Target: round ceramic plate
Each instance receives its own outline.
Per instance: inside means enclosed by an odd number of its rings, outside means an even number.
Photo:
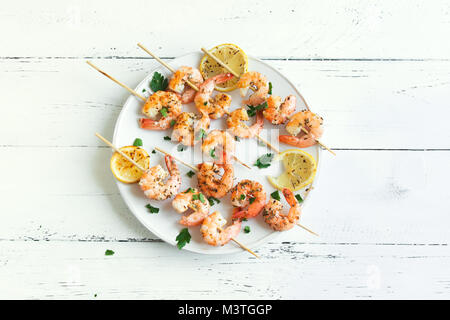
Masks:
[[[135,138],[142,138],[143,146],[150,155],[150,166],[161,164],[165,169],[164,156],[158,152],[152,153],[155,146],[164,150],[188,163],[195,165],[204,161],[214,160],[201,154],[200,143],[193,147],[185,147],[183,151],[179,151],[177,143],[163,139],[167,136],[171,136],[171,130],[161,131],[150,131],[139,128],[138,119],[143,117],[141,110],[143,102],[131,95],[125,103],[116,123],[114,134],[113,143],[119,147],[133,144]],[[178,223],[180,216],[171,206],[172,199],[161,201],[150,200],[145,197],[137,184],[124,184],[117,181],[118,188],[124,200],[131,211],[147,229],[169,244],[176,245],[176,238],[183,226]],[[260,169],[253,165],[261,155],[275,152],[254,139],[241,139],[236,144],[236,156],[242,161],[251,166],[251,170],[235,162],[235,183],[243,179],[249,179],[258,181],[263,185],[268,197],[275,190],[268,181],[266,175],[278,175],[282,170],[281,162],[274,162],[269,168]],[[297,96],[297,112],[305,108],[300,94],[292,83],[274,68],[255,58],[249,57],[249,70],[257,71],[266,76],[273,86],[273,94],[284,98],[291,93]],[[267,226],[260,215],[255,218],[244,222],[242,228],[249,225],[251,232],[247,233],[241,232],[236,239],[251,248],[255,248],[278,234]],[[204,254],[224,254],[242,252],[242,249],[232,241],[222,247],[214,247],[206,244],[202,239],[199,226],[188,228],[193,239],[182,249]],[[278,143],[278,134],[286,134],[284,125],[274,126],[265,121],[264,129],[260,135],[270,141],[281,150],[289,149],[293,147]],[[169,79],[171,74],[168,70],[161,66],[150,71],[147,77],[134,90],[143,95],[147,96],[152,93],[149,84],[154,72],[159,72]],[[169,63],[175,70],[184,65],[198,67],[202,53],[191,53],[175,59]],[[219,211],[229,221],[231,216],[232,206],[229,194],[212,207],[210,212]],[[178,162],[182,177],[182,184],[180,192],[185,190],[189,187],[197,187],[196,175],[190,178],[186,175],[191,169]],[[242,98],[237,90],[227,93],[232,96],[232,103],[230,111],[242,106]],[[211,120],[211,129],[226,129],[225,118]],[[317,145],[303,150],[309,153],[319,162],[320,149]],[[195,105],[191,103],[183,106],[183,111],[196,112]],[[159,214],[152,214],[145,206],[149,204],[160,209]],[[305,198],[305,189],[295,193],[301,194]],[[285,211],[288,207],[284,199]],[[248,124],[253,124],[253,117]]]

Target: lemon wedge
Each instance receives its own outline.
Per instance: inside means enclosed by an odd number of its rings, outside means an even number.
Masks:
[[[208,51],[215,56],[239,75],[239,76],[248,71],[248,59],[246,53],[241,48],[234,44],[221,44]],[[228,73],[229,71],[205,54],[201,60],[200,63],[199,69],[204,79],[206,79],[219,74]],[[235,89],[239,78],[233,76],[233,78],[221,84],[216,85],[216,90],[224,92],[228,92]]]
[[[113,174],[118,180],[124,183],[134,183],[140,180],[142,173],[141,171],[116,151],[112,156],[110,162],[110,167]],[[143,149],[139,147],[135,146],[126,146],[119,149],[144,168],[149,169],[150,157],[147,152]]]
[[[280,153],[275,157],[274,161],[282,161],[285,171],[277,177],[268,176],[269,182],[277,189],[281,190],[284,188],[288,188],[292,191],[297,191],[312,183],[316,173],[317,168],[317,164],[314,158],[308,153],[299,149],[289,149]]]

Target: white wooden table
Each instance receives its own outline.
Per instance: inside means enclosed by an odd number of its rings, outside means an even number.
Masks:
[[[0,7],[0,85],[2,115],[0,119],[0,298],[71,298],[96,299],[125,298],[149,299],[264,298],[268,299],[291,298],[450,298],[450,169],[450,5],[448,1],[220,1],[68,1],[45,0],[37,2],[10,1]],[[84,61],[88,59],[134,87],[157,63],[135,46],[140,41],[168,60],[182,54],[225,42],[238,43],[250,54],[266,60],[295,82],[314,110],[325,117],[326,133],[323,140],[337,152],[336,158],[325,152],[319,182],[303,215],[302,222],[321,234],[319,239],[297,228],[256,250],[262,258],[259,262],[247,253],[222,256],[204,256],[179,250],[164,243],[141,226],[122,201],[109,169],[110,150],[94,137],[94,131],[111,138],[116,119],[128,94],[87,66]],[[104,256],[105,249],[115,250],[115,256]]]

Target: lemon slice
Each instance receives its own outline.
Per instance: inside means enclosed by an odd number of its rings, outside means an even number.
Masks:
[[[112,156],[110,162],[110,167],[113,174],[119,181],[126,183],[134,183],[140,180],[142,173],[141,171],[116,151]],[[147,152],[143,149],[139,147],[133,146],[126,146],[119,149],[144,168],[149,169],[150,157]]]
[[[221,44],[208,51],[215,56],[225,64],[229,66],[233,71],[240,75],[248,71],[248,59],[246,53],[241,48],[234,44]],[[230,72],[225,68],[223,67],[207,55],[205,54],[201,60],[200,63],[199,69],[204,79],[210,78],[212,76]],[[227,92],[235,89],[239,78],[235,77],[224,83],[216,85],[217,91]]]
[[[314,158],[308,153],[299,149],[288,149],[278,154],[274,160],[277,161],[282,161],[285,171],[280,176],[276,177],[268,176],[269,182],[276,188],[280,190],[284,188],[288,188],[292,191],[297,191],[312,183],[316,173],[317,168],[317,164]]]

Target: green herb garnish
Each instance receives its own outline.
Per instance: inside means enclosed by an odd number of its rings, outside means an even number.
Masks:
[[[244,229],[244,233],[250,233],[250,231],[251,231],[249,226],[245,226]]]
[[[156,154],[156,150],[152,150],[152,154]]]
[[[249,109],[247,111],[248,116],[251,117],[255,116],[258,111],[266,109],[268,106],[267,102],[265,102],[257,106],[247,106]]]
[[[164,107],[164,108],[161,109],[160,112],[161,113],[163,117],[167,117],[168,113],[168,109]]]
[[[240,195],[240,200],[243,200],[247,197],[243,194]]]
[[[271,95],[272,93],[272,84],[273,83],[269,82],[269,87],[268,94]]]
[[[136,138],[133,143],[133,146],[143,146],[143,144],[142,139],[138,138]]]
[[[272,160],[274,156],[274,154],[270,153],[266,153],[268,154],[265,154],[259,158],[257,160],[254,166],[256,166],[260,169],[266,168],[269,167]]]
[[[195,175],[195,171],[194,173],[191,169],[186,175],[190,178],[191,178]]]
[[[249,199],[249,203],[252,204],[255,200],[255,198],[251,197]]]
[[[172,139],[168,136],[164,136],[164,140],[166,140],[170,141]]]
[[[206,131],[204,129],[200,129],[200,130],[197,135],[195,139],[198,140],[200,140],[206,136]]]
[[[186,146],[180,144],[180,145],[177,146],[177,151],[180,152],[181,152],[187,149],[187,147],[184,147]]]
[[[234,136],[235,141],[240,142],[240,138],[238,136]]]
[[[189,193],[187,192],[192,193],[194,192],[194,188],[193,190],[190,186],[184,193]]]
[[[183,228],[177,236],[176,239],[177,243],[177,247],[181,250],[186,244],[190,242],[191,238],[188,228]]]
[[[149,212],[153,214],[153,213],[157,213],[159,212],[159,208],[155,207],[151,206],[153,205],[148,204],[145,206],[149,211]]]
[[[175,120],[171,120],[170,125],[172,128],[176,122]]]
[[[109,249],[105,251],[105,256],[109,256],[114,255],[115,252],[113,250],[109,250]]]
[[[298,203],[304,202],[303,201],[303,199],[300,194],[296,194],[298,195],[295,195],[296,200],[297,198]]]
[[[151,88],[153,92],[162,91],[163,91],[167,88],[168,84],[168,79],[167,79],[161,74],[157,72],[156,71],[153,75],[152,79],[150,82],[150,88]]]
[[[280,195],[278,190],[274,191],[273,194],[272,192],[270,196],[274,199],[280,201]]]
[[[216,158],[215,153],[215,148],[211,150],[210,151],[210,155],[212,158]]]
[[[204,202],[206,201],[204,195],[201,193],[199,193],[199,199],[202,203],[206,203]]]
[[[216,203],[219,204],[220,202],[220,200],[216,198],[211,196],[211,197],[208,198],[208,199],[210,206],[212,206]]]

